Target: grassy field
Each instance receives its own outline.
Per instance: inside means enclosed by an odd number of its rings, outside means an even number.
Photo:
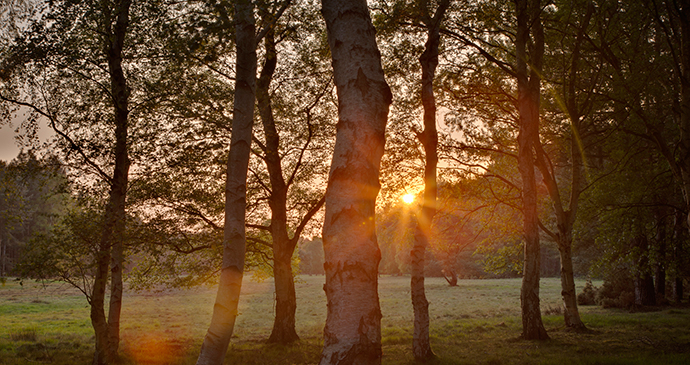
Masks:
[[[430,305],[432,347],[438,356],[437,364],[690,364],[690,307],[659,307],[651,311],[634,313],[596,307],[581,307],[583,319],[592,331],[582,334],[565,331],[559,308],[560,283],[556,278],[542,279],[541,294],[545,325],[552,339],[544,343],[518,340],[521,328],[519,305],[520,279],[460,280],[458,287],[449,287],[442,278],[428,278],[426,287]],[[93,348],[93,331],[90,324],[88,306],[82,294],[64,284],[54,283],[44,286],[39,283],[9,281],[0,288],[0,364],[90,364]],[[212,312],[215,288],[127,293],[123,304],[121,352],[126,364],[194,364]],[[301,276],[298,280],[297,332],[303,340],[292,346],[265,345],[265,341],[271,330],[273,314],[273,282],[259,283],[245,279],[238,320],[225,364],[313,364],[318,362],[321,345],[321,334],[326,314],[323,276]],[[384,364],[414,364],[411,353],[412,328],[412,310],[409,297],[409,277],[380,277],[379,291],[383,316],[382,325]]]

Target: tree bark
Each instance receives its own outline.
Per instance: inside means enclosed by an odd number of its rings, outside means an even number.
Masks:
[[[130,161],[127,148],[128,126],[128,106],[129,92],[122,67],[122,55],[129,22],[129,11],[132,0],[121,0],[112,10],[109,3],[102,3],[104,40],[104,50],[108,63],[114,112],[115,132],[115,165],[110,185],[109,200],[104,213],[104,223],[97,255],[97,267],[91,299],[91,318],[95,333],[96,344],[93,364],[111,364],[116,362],[118,358],[120,318],[123,287],[122,283],[123,247],[122,239],[124,235],[126,214],[125,209]],[[111,285],[108,318],[106,321],[104,302],[108,278],[108,268],[110,268]]]
[[[649,262],[649,256],[650,252],[649,247],[649,243],[645,234],[640,232],[634,239],[633,246],[637,248],[638,256],[636,264],[636,272],[634,278],[635,304],[639,306],[645,306],[656,305],[656,297],[653,278],[651,274],[651,268]]]
[[[428,243],[428,235],[417,221],[414,233],[414,242],[410,257],[411,271],[411,297],[413,306],[414,318],[413,345],[413,355],[417,361],[426,361],[435,357],[430,345],[429,334],[429,328],[430,322],[428,309],[429,303],[425,295],[424,277],[424,266],[425,262],[424,257]]]
[[[666,212],[660,207],[658,207],[655,212],[657,224],[655,254],[656,257],[654,277],[655,281],[654,285],[655,289],[655,293],[658,298],[665,298],[666,294],[666,269],[667,261],[666,256],[667,246],[666,217]]]
[[[571,243],[568,244],[563,244],[563,247],[559,249],[561,260],[561,277],[562,291],[561,293],[565,308],[564,315],[564,319],[566,327],[571,329],[582,330],[586,329],[585,324],[581,321],[577,304],[577,300],[572,262]],[[573,237],[569,237],[571,242]]]
[[[677,4],[669,6],[677,9],[679,17],[681,29],[680,39],[681,73],[680,78],[681,86],[680,127],[681,139],[679,144],[681,188],[684,196],[686,205],[688,229],[690,230],[690,209],[687,209],[690,205],[690,1],[686,0],[682,0]],[[672,165],[675,161],[669,161]]]
[[[270,100],[269,89],[277,63],[277,57],[274,31],[270,29],[266,34],[264,40],[266,51],[264,64],[257,82],[257,101],[259,113],[262,121],[265,137],[265,160],[271,185],[271,193],[269,199],[269,204],[271,211],[271,219],[270,230],[273,244],[274,278],[276,298],[276,309],[273,329],[267,342],[285,344],[299,340],[295,327],[296,297],[291,262],[292,255],[297,241],[289,238],[287,227],[287,185],[283,177],[281,159],[279,155],[280,141],[276,127]]]
[[[518,95],[519,131],[517,139],[518,145],[518,167],[522,181],[522,191],[524,236],[525,240],[523,277],[521,293],[522,320],[523,326],[522,338],[529,340],[544,340],[549,338],[542,323],[539,300],[539,250],[539,233],[537,209],[537,195],[534,165],[534,143],[538,141],[540,84],[540,76],[544,45],[543,30],[541,25],[539,0],[516,0],[517,20],[516,46]],[[528,58],[527,47],[530,40],[530,31],[533,36],[529,60],[530,70],[528,71]]]
[[[234,329],[243,275],[246,245],[245,219],[246,199],[246,184],[253,124],[256,83],[256,73],[257,63],[254,14],[252,0],[237,0],[234,4],[235,8],[236,46],[237,50],[235,92],[231,142],[227,166],[223,258],[219,286],[210,326],[203,342],[197,364],[201,365],[222,364]]]
[[[339,117],[334,151],[326,195],[326,206],[323,232],[326,280],[325,288],[328,305],[321,364],[380,364],[382,355],[380,322],[381,314],[377,293],[378,265],[381,257],[375,231],[375,200],[380,189],[379,172],[385,139],[385,129],[392,94],[384,78],[373,26],[365,0],[322,0],[322,13],[326,22],[339,104]]]
[[[416,135],[425,150],[424,189],[423,198],[414,236],[414,241],[411,256],[411,297],[414,315],[413,352],[415,359],[419,361],[425,361],[435,357],[430,345],[429,334],[429,316],[428,309],[429,303],[425,295],[424,277],[425,255],[429,240],[433,218],[436,213],[438,148],[438,135],[436,125],[436,104],[434,95],[433,84],[438,61],[441,22],[449,4],[448,0],[441,1],[432,18],[426,1],[422,0],[419,5],[422,12],[422,21],[427,28],[427,40],[425,44],[425,49],[419,59],[422,71],[422,80],[421,98],[424,111],[423,116],[424,130]]]
[[[683,222],[685,221],[683,212],[678,209],[675,213],[673,240],[673,271],[674,275],[673,286],[673,300],[677,303],[681,303],[684,294],[683,291],[683,278],[681,272],[683,265],[683,239],[684,241],[683,232],[684,231]]]

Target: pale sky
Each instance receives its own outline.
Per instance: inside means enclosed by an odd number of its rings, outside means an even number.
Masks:
[[[7,124],[0,124],[0,159],[8,162],[15,158],[19,154],[20,149],[15,138],[15,129],[20,124],[16,116],[11,125]],[[52,135],[52,130],[44,123],[40,123],[38,134],[39,139],[41,143],[48,141]]]
[[[14,139],[14,128],[7,125],[0,126],[0,159],[8,162],[18,155],[19,149]]]

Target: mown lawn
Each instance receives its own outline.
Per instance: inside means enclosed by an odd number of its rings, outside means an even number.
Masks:
[[[582,317],[592,331],[582,334],[564,330],[562,315],[558,315],[560,286],[557,278],[542,279],[541,294],[545,325],[552,340],[544,342],[523,341],[518,339],[521,327],[519,304],[520,279],[461,280],[458,287],[449,287],[442,278],[428,278],[426,285],[430,305],[432,346],[438,357],[438,364],[690,364],[690,308],[684,306],[652,308],[648,311],[635,313],[596,307],[581,307]],[[9,280],[0,290],[0,364],[90,364],[93,348],[93,331],[90,324],[88,306],[81,292],[59,283],[43,284]],[[127,293],[123,305],[121,350],[126,364],[194,364],[212,312],[216,289],[203,287],[191,290]],[[265,341],[271,330],[273,314],[273,282],[260,283],[245,279],[234,339],[226,360],[226,364],[313,364],[318,362],[321,345],[321,333],[326,314],[323,276],[300,276],[297,285],[298,300],[297,331],[303,340],[292,346],[265,345]],[[409,277],[381,277],[379,287],[382,315],[383,364],[414,364],[411,353],[412,328],[412,310],[409,297]],[[585,283],[578,281],[579,290]]]

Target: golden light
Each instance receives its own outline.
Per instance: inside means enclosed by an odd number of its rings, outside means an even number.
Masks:
[[[414,195],[408,193],[408,194],[403,195],[402,199],[405,204],[411,204],[414,200]]]

